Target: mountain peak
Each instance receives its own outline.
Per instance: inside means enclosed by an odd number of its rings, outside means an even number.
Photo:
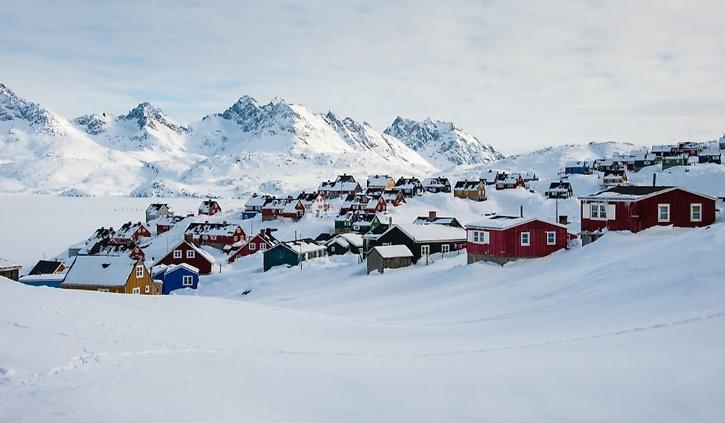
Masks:
[[[11,89],[0,82],[0,121],[4,121],[21,120],[26,122],[36,133],[53,134],[59,135],[64,133],[64,126],[60,118],[52,112],[44,108],[37,104],[17,96]]]
[[[464,131],[451,122],[445,122],[432,119],[428,117],[421,121],[416,121],[398,116],[383,133],[399,139],[409,147],[418,152],[433,163],[442,168],[466,164],[477,164],[491,161],[504,157],[490,146],[483,143],[474,136]]]
[[[142,102],[125,115],[118,118],[119,120],[134,121],[137,123],[139,129],[147,128],[157,130],[162,126],[166,127],[175,132],[180,133],[185,133],[189,131],[188,127],[179,124],[175,122],[170,118],[159,108],[148,102]]]

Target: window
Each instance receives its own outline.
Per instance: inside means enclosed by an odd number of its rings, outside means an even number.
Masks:
[[[259,249],[262,251],[266,250],[267,248],[267,247],[266,243],[260,243],[259,245]]]
[[[216,240],[217,238],[218,237],[213,235],[209,238],[211,238],[211,240]]]
[[[182,251],[180,250],[174,250],[173,253],[173,257],[174,259],[178,259],[182,258]]]
[[[520,236],[521,246],[530,246],[530,233],[528,232],[521,232]]]
[[[133,288],[132,289],[132,294],[140,294],[140,287],[135,287]]]
[[[144,290],[146,294],[150,293],[150,286],[146,285]]]
[[[690,220],[693,222],[701,222],[702,220],[702,204],[696,203],[698,204],[691,204],[690,207]]]
[[[489,233],[486,231],[472,231],[471,236],[471,238],[472,242],[482,244],[488,244],[489,242]]]
[[[600,220],[607,220],[607,205],[603,203],[595,203],[590,205],[591,207],[591,219]]]
[[[441,246],[441,250],[442,254],[444,254],[449,253],[450,249],[450,245],[448,244],[444,244]]]
[[[430,246],[428,245],[422,245],[420,250],[421,252],[421,256],[426,256],[430,254]]]
[[[109,289],[105,288],[100,288],[99,287],[98,292],[109,292]]]
[[[668,204],[658,204],[658,222],[669,222],[670,220],[670,205]]]
[[[196,253],[195,250],[191,250],[191,249],[186,251],[186,258],[190,259],[194,259],[196,257]]]
[[[552,231],[547,231],[546,234],[547,245],[556,245],[556,232]]]
[[[144,274],[144,269],[143,265],[137,265],[135,271],[136,278],[142,278]]]
[[[250,243],[249,246],[249,250],[252,251],[256,250],[256,243]]]
[[[184,287],[188,287],[193,286],[193,276],[189,275],[184,275],[182,278],[182,284]]]
[[[390,246],[393,245],[389,242],[385,242],[381,245],[386,246]]]

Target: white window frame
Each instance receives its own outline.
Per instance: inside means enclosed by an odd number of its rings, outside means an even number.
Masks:
[[[702,209],[703,211],[702,203],[694,203],[690,204],[690,221],[693,222],[702,222],[703,220],[703,214]],[[695,218],[695,209],[697,209],[698,218]]]
[[[658,223],[669,223],[671,219],[671,213],[670,204],[668,203],[659,203],[657,207],[657,219]],[[661,213],[663,209],[665,209],[667,214],[666,218],[662,218],[662,213]]]
[[[132,289],[132,294],[138,294],[142,293],[140,291],[140,287],[135,287],[133,288]]]
[[[180,259],[184,256],[183,255],[182,251],[177,249],[173,251],[173,258],[176,259]]]
[[[190,249],[186,251],[186,258],[189,259],[195,259],[196,257],[196,251],[192,249]]]
[[[531,244],[531,236],[530,232],[521,232],[520,235],[520,245],[523,246],[530,246]],[[524,242],[524,238],[526,238],[526,242]]]
[[[608,220],[608,216],[607,209],[608,203],[590,203],[590,220]]]
[[[390,246],[393,245],[389,242],[385,242],[381,245],[384,246]]]
[[[441,247],[441,252],[442,254],[446,254],[450,252],[450,245],[448,244],[442,244]]]
[[[260,248],[258,249],[261,251],[265,251],[267,248],[267,244],[265,242],[261,242],[259,245]]]
[[[143,265],[137,265],[135,269],[135,275],[137,279],[140,278],[142,278],[144,273],[143,269]]]
[[[430,245],[426,245],[428,244],[424,245],[421,245],[420,249],[421,255],[422,256],[429,256],[430,254]]]
[[[182,278],[182,286],[186,287],[190,287],[193,286],[193,276],[191,275],[183,275]]]
[[[148,294],[149,292],[150,294],[150,287],[149,285],[145,285],[144,290],[144,292]]]
[[[555,231],[546,231],[546,242],[548,246],[556,245],[556,235],[557,235]],[[551,239],[549,238],[552,237]]]
[[[99,287],[98,292],[110,292],[108,288],[100,288]]]
[[[256,249],[256,243],[252,242],[250,242],[249,245],[249,250],[251,251],[255,251]]]

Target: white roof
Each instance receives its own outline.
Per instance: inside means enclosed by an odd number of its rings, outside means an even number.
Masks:
[[[588,162],[586,161],[569,161],[565,163],[565,167],[567,168],[586,167],[588,166]]]
[[[466,233],[464,229],[445,225],[421,225],[410,223],[412,224],[401,224],[393,225],[390,230],[395,227],[397,227],[417,242],[436,241],[466,241]]]
[[[384,175],[376,175],[368,177],[367,184],[369,186],[385,186],[389,183],[392,178],[390,176]]]
[[[66,273],[56,273],[52,274],[47,274],[27,275],[20,277],[19,282],[43,281],[62,281],[66,278]]]
[[[671,151],[674,147],[673,145],[653,145],[651,149],[652,152],[667,152]]]
[[[260,207],[264,206],[269,197],[264,195],[254,195],[250,198],[249,198],[245,204],[246,207]]]
[[[300,254],[313,251],[324,250],[326,246],[315,243],[305,241],[300,240],[296,241],[292,241],[281,243],[288,248]]]
[[[377,246],[372,248],[379,253],[381,257],[386,258],[412,257],[414,256],[407,246],[403,245],[392,245],[388,246]]]
[[[499,217],[487,218],[467,225],[466,228],[479,228],[501,230],[517,226],[534,221],[539,221],[565,228],[567,226],[537,218],[529,217],[519,217],[497,216]]]
[[[348,244],[359,248],[363,246],[363,239],[361,235],[352,233],[344,233],[346,234],[341,234],[334,237],[327,243],[331,244],[336,242],[342,245]]]
[[[170,265],[172,266],[167,266],[164,273],[167,274],[173,273],[175,271],[182,268],[198,274],[199,273],[199,269],[193,266],[186,263],[179,263],[181,264]]]
[[[0,268],[21,267],[20,266],[9,261],[1,257],[0,258]]]
[[[125,256],[77,256],[75,261],[65,278],[64,285],[88,285],[111,286],[124,286],[137,261]]]

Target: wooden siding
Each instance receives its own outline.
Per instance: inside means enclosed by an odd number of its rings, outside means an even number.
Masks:
[[[199,269],[199,273],[203,275],[211,273],[213,264],[207,260],[207,259],[192,248],[186,240],[172,250],[168,252],[168,254],[158,261],[157,264],[171,265],[175,265],[184,263],[190,265]],[[175,250],[181,250],[182,254],[182,258],[174,258],[173,254]],[[193,258],[187,258],[187,251],[194,251],[195,257]]]
[[[655,226],[698,227],[707,226],[715,222],[715,200],[682,190],[677,189],[637,201],[617,201],[611,200],[606,203],[615,205],[615,220],[595,220],[585,217],[584,208],[586,204],[602,203],[606,201],[584,200],[580,203],[581,227],[582,232],[593,232],[605,229],[612,230],[626,230],[637,232]],[[670,222],[658,222],[658,204],[670,204]],[[693,223],[690,219],[690,204],[702,204],[702,221]]]
[[[120,286],[88,285],[77,285],[63,284],[62,289],[69,289],[93,291],[106,290],[111,293],[132,294],[134,288],[140,288],[140,295],[158,295],[159,293],[156,288],[156,285],[145,266],[139,261],[137,264],[130,268],[130,273],[124,285]],[[138,278],[135,271],[137,265],[143,265],[143,276]],[[146,287],[148,287],[148,292],[146,292]]]
[[[467,233],[474,231],[487,231],[489,235],[489,244],[473,243],[469,235],[466,249],[469,256],[469,263],[481,260],[485,260],[489,257],[502,258],[506,260],[493,260],[499,262],[523,258],[531,258],[542,257],[567,247],[568,243],[568,236],[566,228],[539,220],[535,220],[516,226],[502,230],[480,227],[482,228],[468,227]],[[556,241],[554,245],[547,245],[547,237],[546,232],[556,232]],[[521,232],[529,232],[529,246],[521,246]]]

